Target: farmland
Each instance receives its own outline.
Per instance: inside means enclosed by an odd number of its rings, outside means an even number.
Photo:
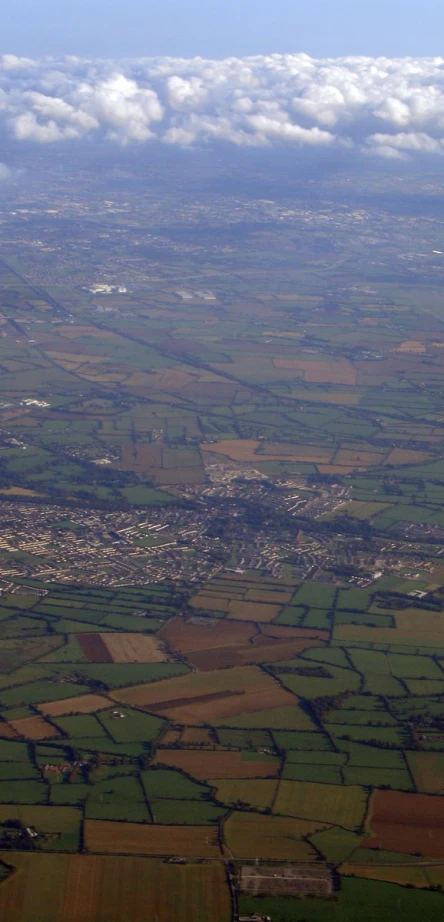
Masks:
[[[86,922],[145,922],[147,916],[166,920],[173,917],[179,909],[184,922],[205,922],[209,918],[216,918],[222,922],[230,922],[230,902],[223,866],[215,862],[203,865],[191,864],[179,867],[153,859],[104,856],[52,856],[6,852],[0,857],[15,871],[0,889],[0,911],[3,922],[14,922],[19,917],[22,922],[34,922],[36,906],[43,899],[47,900],[44,922],[71,922],[80,918]]]
[[[444,535],[442,241],[426,210],[436,206],[422,174],[409,173],[409,202],[399,183],[367,164],[365,175],[333,175],[314,166],[289,167],[283,150],[279,183],[259,151],[250,172],[238,157],[227,172],[203,149],[199,176],[165,144],[162,155],[168,163],[168,195],[158,183],[164,164],[154,146],[145,162],[129,147],[107,162],[100,177],[85,154],[57,159],[47,194],[39,159],[20,164],[27,183],[3,184],[0,274],[0,843],[0,915],[7,922],[34,922],[36,905],[43,906],[49,922],[180,920],[232,922],[238,910],[289,920],[440,919],[444,916],[444,896],[427,888],[443,886],[444,704]],[[238,891],[239,864],[257,862],[334,871],[334,900],[254,897]]]

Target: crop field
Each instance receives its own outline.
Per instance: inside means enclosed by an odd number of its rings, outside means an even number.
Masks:
[[[110,706],[110,701],[106,698],[100,695],[90,694],[80,695],[75,698],[69,698],[39,704],[38,707],[43,714],[49,717],[54,717],[78,713],[85,713],[83,714],[94,713]]]
[[[255,667],[242,667],[236,669],[216,671],[203,674],[196,673],[176,679],[162,681],[149,686],[140,686],[113,693],[117,701],[141,707],[177,723],[190,724],[206,723],[262,710],[266,706],[270,708],[278,708],[295,703],[295,697],[287,692],[270,677]]]
[[[85,843],[90,852],[136,855],[169,856],[179,855],[189,858],[221,858],[221,853],[216,830],[206,826],[145,825],[137,823],[118,823],[96,820],[86,820],[85,825]]]
[[[17,852],[3,852],[0,858],[15,870],[0,888],[0,914],[4,922],[35,922],[36,906],[45,906],[45,922],[146,922],[147,918],[157,918],[161,922],[168,922],[180,912],[182,922],[205,922],[210,918],[226,922],[230,921],[231,905],[222,862],[210,862],[203,864],[169,865],[155,859],[105,856],[24,854]]]
[[[207,780],[217,774],[219,778],[272,778],[277,776],[280,764],[276,758],[255,753],[229,752],[221,750],[214,751],[167,749],[162,749],[158,747],[156,751],[156,763],[180,769],[198,779]]]
[[[409,752],[407,755],[408,763],[414,779],[417,790],[423,793],[444,795],[444,753],[426,752]]]
[[[222,803],[232,805],[241,803],[264,810],[271,808],[277,789],[277,780],[259,780],[250,778],[249,780],[230,780],[222,779],[212,780],[208,783],[215,788],[215,798]]]
[[[133,633],[117,634],[110,632],[103,635],[97,635],[105,647],[110,657],[110,661],[117,663],[161,663],[168,661],[168,656],[163,649],[161,643],[157,638],[142,634]],[[88,635],[88,642],[90,637],[95,635]]]
[[[338,785],[322,784],[312,782],[284,781],[280,783],[274,806],[274,813],[313,820],[329,824],[337,824],[354,831],[359,828],[363,820],[366,809],[366,794],[365,789],[359,786],[342,787]]]
[[[363,847],[379,848],[411,854],[422,854],[431,858],[444,858],[444,801],[421,794],[407,794],[397,791],[376,791],[371,808],[370,827],[373,835],[363,841]]]
[[[250,859],[312,861],[316,861],[316,852],[304,838],[323,826],[304,820],[295,820],[288,817],[281,817],[255,814],[246,812],[234,811],[224,823],[224,838],[228,848],[236,858]]]
[[[172,650],[182,653],[190,664],[200,671],[209,671],[222,668],[256,664],[282,659],[283,655],[295,655],[316,643],[315,638],[309,636],[310,632],[303,629],[290,629],[284,638],[280,634],[278,626],[269,629],[268,634],[258,630],[258,625],[239,620],[233,626],[230,621],[221,621],[216,624],[195,624],[174,618],[162,632],[161,636]]]
[[[58,735],[57,729],[52,724],[40,717],[25,717],[10,721],[10,725],[18,735],[31,740],[39,740],[52,738]]]
[[[139,201],[124,171],[116,172],[111,203],[93,182],[95,210],[78,193],[88,163],[75,164],[76,187],[65,235],[45,230],[62,219],[36,214],[42,200],[41,171],[26,168],[33,208],[25,208],[12,183],[0,232],[11,266],[0,259],[1,498],[0,599],[0,845],[6,870],[0,869],[0,917],[10,922],[70,922],[229,922],[236,909],[282,922],[443,920],[444,896],[426,888],[444,886],[444,498],[442,248],[431,214],[438,201],[412,169],[410,211],[382,170],[359,177],[358,205],[348,192],[349,178],[323,173],[323,198],[301,208],[300,188],[312,188],[296,170],[284,194],[267,180],[265,159],[248,176],[249,188],[262,190],[251,211],[237,191],[246,167],[238,164],[223,181],[221,220],[214,222],[194,184],[188,191],[170,149],[168,195],[156,198],[157,154],[145,160]],[[238,908],[231,904],[226,861],[330,864],[339,885],[333,900],[240,896]],[[55,188],[47,203],[67,200],[66,153],[50,176]],[[78,245],[76,215],[87,215],[95,249]],[[209,189],[219,168],[204,150],[202,164]],[[116,290],[94,293],[95,277],[116,279]],[[148,215],[156,216],[147,245],[136,247]],[[210,207],[219,208],[220,177]],[[131,177],[139,167],[128,149]]]

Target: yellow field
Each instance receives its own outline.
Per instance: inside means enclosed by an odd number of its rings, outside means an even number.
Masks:
[[[320,821],[326,824],[337,824],[349,829],[353,830],[361,824],[366,807],[366,791],[358,785],[343,787],[335,785],[307,782],[281,781],[274,807],[274,813]]]
[[[423,342],[417,341],[408,341],[408,340],[401,343],[394,351],[400,353],[425,354],[427,350],[426,346]]]
[[[277,788],[278,780],[261,780],[257,779],[239,780],[233,780],[220,779],[208,781],[210,785],[216,788],[216,799],[222,803],[231,804],[242,802],[254,807],[262,809],[271,807]]]
[[[110,707],[110,701],[102,695],[90,694],[86,694],[70,698],[44,703],[37,705],[38,709],[46,715],[51,717],[79,713],[93,713],[99,710]]]
[[[224,824],[223,829],[225,842],[230,852],[237,858],[252,858],[282,860],[290,859],[304,861],[316,860],[316,854],[310,845],[301,838],[323,828],[322,824],[300,821],[289,818],[235,811]]]
[[[418,791],[431,794],[444,794],[444,753],[422,752],[412,752],[406,752],[407,760],[415,781]]]
[[[7,852],[0,854],[0,858],[16,869],[0,886],[0,917],[3,922],[152,922],[171,922],[179,919],[183,922],[196,922],[209,919],[219,922],[231,922],[231,904],[223,863],[214,861],[203,864],[169,865],[155,859],[143,858],[77,855],[48,855],[36,853]]]
[[[222,611],[229,612],[230,602],[229,598],[223,597],[217,598],[213,595],[209,595],[202,591],[191,598],[189,603],[192,607],[212,611]]]
[[[52,738],[58,735],[57,729],[41,717],[36,716],[15,719],[9,722],[10,726],[22,737],[36,741]]]
[[[261,623],[267,623],[273,620],[277,617],[280,611],[280,606],[275,604],[250,602],[236,599],[231,601],[229,605],[228,616],[229,619],[244,621],[249,621]]]
[[[163,647],[162,643],[156,637],[138,633],[109,633],[99,634],[109,653],[114,663],[155,663],[166,662],[169,658]]]
[[[420,609],[406,609],[392,612],[396,622],[396,628],[375,628],[353,625],[339,625],[334,632],[334,639],[344,642],[354,641],[395,644],[415,646],[440,647],[444,645],[444,613],[436,612],[430,612]]]
[[[430,455],[424,451],[394,448],[383,463],[397,466],[405,464],[418,464],[422,463],[428,459]]]
[[[255,462],[275,460],[298,461],[317,463],[325,463],[329,461],[332,453],[330,449],[314,446],[294,446],[284,443],[264,443],[258,440],[250,439],[229,439],[211,443],[203,443],[199,446],[204,455],[209,452],[223,455],[233,460],[241,462]]]

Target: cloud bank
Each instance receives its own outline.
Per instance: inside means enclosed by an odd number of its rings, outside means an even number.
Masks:
[[[337,59],[314,59],[304,54],[274,55],[220,60],[153,58],[115,61],[74,58],[34,60],[7,55],[0,56],[0,122],[15,139],[44,143],[98,136],[125,144],[155,140],[184,147],[218,140],[242,147],[284,145],[322,147],[340,146],[392,158],[404,158],[417,154],[440,154],[444,152],[444,58],[387,58],[349,57]]]

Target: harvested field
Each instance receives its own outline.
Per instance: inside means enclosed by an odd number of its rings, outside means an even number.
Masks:
[[[406,757],[417,788],[421,792],[431,794],[444,794],[444,753],[422,752],[411,752],[406,753]]]
[[[444,615],[440,612],[433,612],[422,610],[407,609],[403,610],[394,610],[393,614],[396,622],[396,628],[375,628],[350,624],[338,625],[334,630],[334,639],[346,643],[352,641],[386,644],[399,644],[403,646],[421,646],[435,648],[444,647]]]
[[[360,826],[363,819],[366,807],[366,790],[358,785],[343,787],[339,785],[310,782],[281,781],[274,807],[274,813],[310,819],[329,824],[337,824],[349,829],[354,830]]]
[[[94,820],[85,820],[85,846],[92,852],[135,855],[179,856],[195,858],[221,858],[221,851],[218,842],[217,829],[210,826],[167,826]]]
[[[190,605],[195,608],[212,611],[223,611],[228,612],[230,603],[229,598],[217,597],[215,595],[211,595],[203,591],[198,593],[190,599]]]
[[[444,858],[444,799],[424,794],[411,794],[395,791],[378,790],[374,794],[370,822],[373,836],[362,841],[362,847],[381,849],[412,854],[419,853],[432,858]]]
[[[336,466],[351,465],[361,467],[366,467],[379,464],[384,460],[385,455],[384,451],[380,452],[363,450],[358,450],[340,449],[334,457],[333,462]]]
[[[77,638],[82,652],[88,661],[97,663],[106,662],[113,662],[112,657],[102,639],[103,635],[91,633],[86,634],[78,634]]]
[[[168,661],[169,658],[160,640],[154,636],[137,633],[111,633],[100,634],[99,636],[111,656],[112,662],[117,663],[159,663]]]
[[[301,838],[324,828],[323,825],[291,818],[235,811],[229,817],[224,824],[223,829],[224,840],[228,848],[235,858],[275,860],[283,860],[290,859],[300,861],[315,861],[317,856],[313,848]]]
[[[395,465],[395,466],[407,464],[420,464],[427,460],[430,456],[429,454],[423,451],[407,449],[400,449],[394,448],[386,459],[385,464]]]
[[[426,346],[423,342],[419,341],[408,341],[408,340],[399,344],[399,345],[396,349],[392,350],[399,353],[425,354],[427,350]]]
[[[18,734],[8,722],[7,724],[4,720],[0,720],[0,738],[11,739],[17,739]]]
[[[247,644],[256,633],[255,625],[245,624],[231,624],[224,620],[206,623],[198,623],[178,617],[170,621],[158,636],[165,641],[171,649],[180,653],[185,653],[212,648],[228,646],[235,644]]]
[[[10,724],[14,731],[20,735],[28,739],[37,741],[51,738],[59,736],[58,730],[48,722],[41,717],[36,716],[34,717],[22,718],[15,720],[11,720]]]
[[[261,758],[259,754],[254,753],[252,759],[242,752],[217,750],[190,750],[166,749],[156,748],[155,763],[165,765],[179,769],[199,780],[205,781],[216,775],[221,779],[226,778],[276,778],[281,764],[277,758],[269,757]]]
[[[16,870],[0,887],[0,915],[3,922],[37,922],[36,907],[45,907],[44,922],[145,922],[156,919],[160,922],[169,922],[180,917],[181,922],[197,922],[209,919],[226,922],[231,919],[231,904],[223,863],[218,861],[201,864],[171,865],[155,859],[90,855],[48,855],[36,853],[8,852],[0,854],[0,858]]]
[[[160,635],[170,648],[187,656],[189,662],[201,671],[209,671],[229,666],[238,666],[275,661],[291,657],[317,642],[310,638],[317,632],[303,631],[300,638],[296,629],[283,627],[284,634],[280,636],[280,627],[275,627],[276,637],[266,636],[264,632],[259,633],[255,625],[247,623],[233,622],[226,620],[204,624],[197,624],[177,617],[165,627]]]
[[[300,640],[268,640],[263,638],[263,643],[246,644],[242,646],[203,650],[186,655],[189,663],[200,671],[209,671],[229,667],[236,667],[273,662],[297,656],[297,654],[314,645],[318,645],[320,641]]]
[[[214,744],[213,732],[209,729],[194,727],[185,728],[180,736],[181,743],[185,745],[209,745],[213,746]],[[166,741],[165,737],[163,737],[161,742],[165,743]]]
[[[296,704],[297,698],[285,690],[267,674],[253,666],[203,673],[194,673],[174,679],[170,679],[117,691],[112,695],[116,700],[145,708],[154,713],[168,717],[176,723],[189,724],[213,723],[219,719],[241,714],[253,713],[268,708],[275,708]]]
[[[209,453],[222,455],[234,461],[256,463],[273,460],[300,461],[318,463],[327,463],[331,460],[332,451],[321,447],[303,446],[292,446],[286,443],[265,443],[261,441],[252,439],[227,439],[211,443],[203,443],[199,446],[204,457]]]
[[[93,713],[105,708],[109,708],[112,703],[110,700],[101,695],[90,694],[80,695],[81,696],[39,704],[38,709],[48,716],[60,716],[77,713]]]

